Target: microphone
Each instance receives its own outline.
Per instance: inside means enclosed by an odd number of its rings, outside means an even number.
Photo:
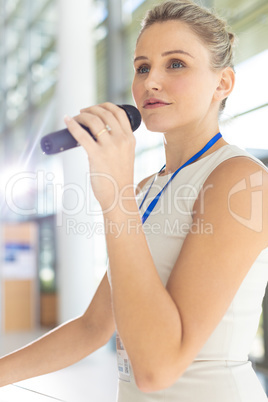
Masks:
[[[48,134],[42,138],[40,143],[42,151],[46,154],[49,155],[57,153],[79,146],[80,144],[76,141],[67,128]],[[141,117],[140,113],[137,108],[131,105],[117,105],[125,111],[127,115],[131,125],[132,130],[134,131],[140,126],[141,122]],[[81,125],[92,137],[96,142],[96,137],[92,134],[88,127]]]

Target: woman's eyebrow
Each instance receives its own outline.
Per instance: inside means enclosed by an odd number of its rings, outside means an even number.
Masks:
[[[135,63],[136,61],[141,60],[148,60],[148,57],[144,56],[139,56],[135,58],[134,58],[133,62]]]
[[[161,54],[161,56],[165,56],[176,53],[182,54],[192,57],[190,58],[194,58],[191,54],[183,50],[170,50],[172,51],[167,51]]]
[[[179,50],[172,50],[164,52],[161,55],[162,57],[173,54],[181,54],[186,55],[192,58],[194,58],[191,54],[183,50],[177,49]],[[148,60],[148,57],[144,56],[139,56],[134,59],[134,63],[139,60]]]

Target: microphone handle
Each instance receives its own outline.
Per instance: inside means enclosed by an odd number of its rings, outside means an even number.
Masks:
[[[71,134],[67,128],[51,133],[47,135],[42,138],[40,143],[42,151],[46,154],[49,155],[55,154],[69,149],[74,148],[80,145]],[[141,122],[141,117],[139,111],[134,106],[130,105],[116,105],[123,109],[126,113],[128,117],[133,131],[135,131],[139,126]],[[89,129],[89,128],[81,124],[81,125],[92,137],[96,142],[97,140],[96,138]]]
[[[41,139],[40,145],[43,152],[48,155],[55,154],[69,149],[74,148],[80,145],[71,134],[67,128],[60,130],[47,135]],[[83,125],[81,125],[92,137],[96,141],[95,137],[87,127]]]

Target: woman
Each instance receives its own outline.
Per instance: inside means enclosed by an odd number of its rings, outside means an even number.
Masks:
[[[188,0],[163,2],[148,13],[137,42],[134,61],[135,73],[132,90],[136,104],[148,129],[164,133],[166,165],[159,173],[141,182],[135,196],[133,181],[135,139],[124,111],[110,103],[84,109],[76,119],[65,118],[66,125],[88,154],[92,176],[91,185],[103,211],[109,260],[109,269],[84,315],[60,327],[31,345],[4,358],[1,363],[1,385],[58,369],[76,362],[106,343],[116,328],[117,338],[119,379],[118,402],[180,401],[187,402],[266,401],[266,397],[247,358],[251,341],[257,329],[262,300],[267,280],[267,273],[254,263],[262,251],[268,246],[268,177],[266,169],[262,163],[238,148],[226,143],[219,132],[218,116],[234,86],[234,74],[232,60],[233,35],[227,32],[224,22],[206,10]],[[97,138],[96,143],[77,122],[87,125]],[[120,228],[120,236],[115,236],[111,227]],[[116,193],[110,177],[117,183]]]

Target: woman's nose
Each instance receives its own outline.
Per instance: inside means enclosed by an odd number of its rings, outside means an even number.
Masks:
[[[146,90],[156,90],[158,91],[162,89],[162,79],[161,75],[158,71],[154,70],[151,69],[145,81],[145,84]]]

